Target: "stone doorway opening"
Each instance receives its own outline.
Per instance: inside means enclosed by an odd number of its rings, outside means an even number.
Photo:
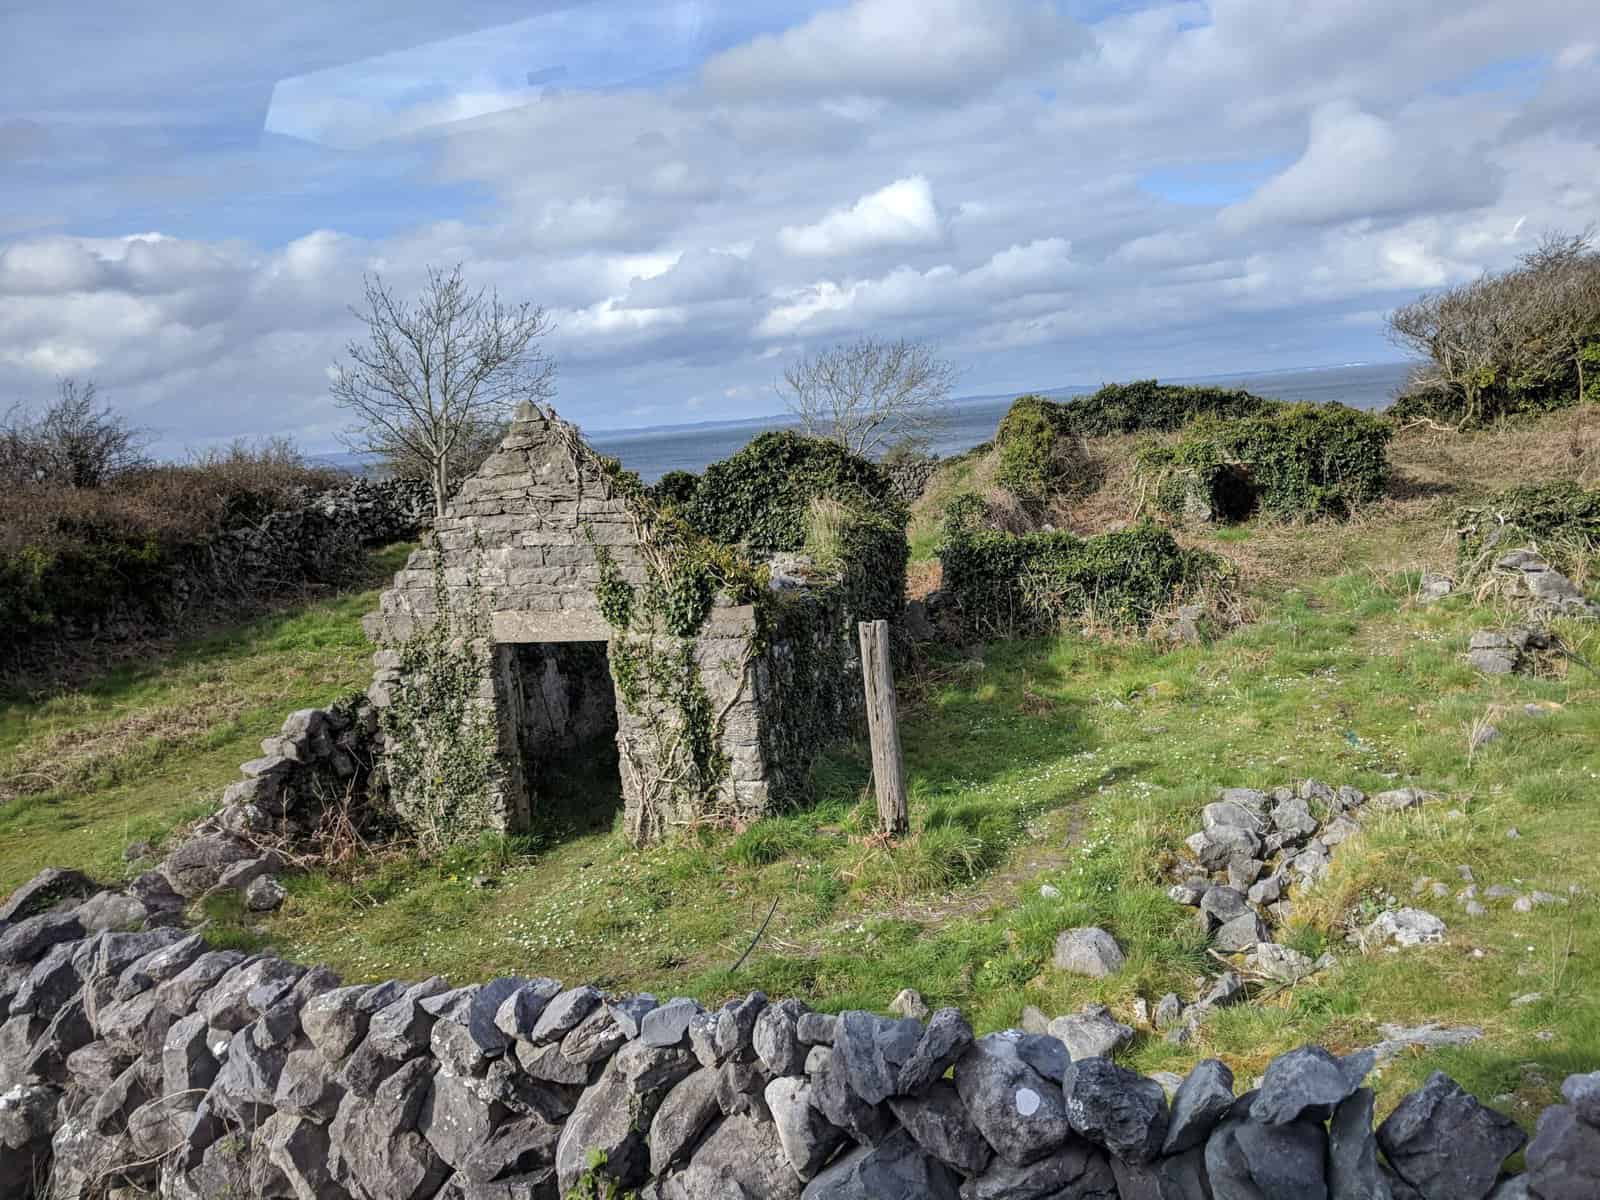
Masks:
[[[525,828],[581,832],[610,827],[623,802],[617,745],[618,709],[605,641],[573,641],[569,642],[507,644],[499,648],[506,679],[517,772],[518,805],[526,815]]]

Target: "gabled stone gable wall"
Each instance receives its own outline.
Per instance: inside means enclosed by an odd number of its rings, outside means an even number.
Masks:
[[[500,648],[483,682],[481,698],[500,714],[500,751],[510,773],[493,807],[493,826],[512,831],[527,827],[537,803],[522,775],[518,715],[523,685],[507,645],[612,640],[615,635],[599,612],[595,589],[600,580],[595,545],[606,547],[625,582],[638,586],[646,579],[631,502],[579,452],[576,430],[545,409],[523,408],[496,453],[466,482],[435,530],[449,602],[467,604],[474,582],[489,611],[490,638]],[[729,767],[715,794],[700,812],[674,808],[660,815],[666,829],[713,819],[752,820],[772,804],[770,779],[779,774],[791,782],[804,775],[810,761],[775,762],[769,721],[774,673],[760,670],[755,613],[750,607],[719,600],[694,647],[712,710],[724,716],[721,746]],[[372,640],[392,644],[435,615],[434,548],[416,550],[363,624]],[[619,694],[616,704],[624,799],[630,830],[641,827],[653,739],[641,714],[631,713]],[[388,703],[398,678],[398,655],[386,648],[374,656],[377,670],[369,696],[380,709]]]

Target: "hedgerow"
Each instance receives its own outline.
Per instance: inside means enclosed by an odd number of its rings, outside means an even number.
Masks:
[[[1185,595],[1228,577],[1227,562],[1216,555],[1182,548],[1167,530],[1148,520],[1130,529],[1084,538],[1062,532],[1009,535],[980,528],[977,498],[963,495],[948,505],[940,551],[943,589],[954,597],[965,622],[979,631],[1006,634],[1050,632],[1070,618],[1089,614],[1115,625],[1143,629],[1155,615]]]
[[[1388,479],[1387,443],[1393,435],[1391,425],[1377,416],[1336,404],[1301,404],[1276,406],[1253,417],[1225,420],[1206,418],[1192,424],[1176,443],[1145,448],[1136,456],[1140,473],[1153,487],[1157,508],[1177,519],[1198,514],[1212,520],[1237,520],[1259,512],[1281,519],[1342,517],[1382,495]]]
[[[1062,426],[1079,436],[1092,437],[1141,432],[1169,432],[1202,417],[1231,418],[1254,416],[1278,403],[1241,389],[1160,384],[1155,379],[1105,385],[1089,396],[1077,397],[1057,405]]]
[[[707,467],[692,498],[681,507],[684,518],[695,530],[716,541],[768,551],[798,551],[805,541],[807,511],[814,496],[825,496],[874,509],[905,525],[905,507],[896,499],[891,481],[877,465],[833,443],[787,431],[764,433],[732,457]]]
[[[336,472],[304,466],[292,452],[278,444],[255,452],[238,447],[188,464],[148,467],[124,472],[101,487],[73,487],[56,484],[25,484],[0,492],[0,657],[27,648],[31,641],[75,631],[90,632],[104,624],[160,624],[236,590],[254,595],[264,588],[335,582],[355,572],[360,562],[359,545],[323,539],[289,561],[273,563],[279,572],[269,579],[214,578],[208,562],[213,539],[228,532],[256,527],[273,514],[303,508],[311,494],[348,481]],[[218,594],[197,594],[202,580]]]
[[[1572,569],[1576,557],[1600,552],[1600,489],[1585,489],[1570,481],[1517,486],[1499,493],[1483,504],[1462,508],[1454,515],[1459,561],[1467,575],[1474,573],[1495,548],[1534,543],[1560,569]]]

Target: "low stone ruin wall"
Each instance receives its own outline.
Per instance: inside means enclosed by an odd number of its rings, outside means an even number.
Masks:
[[[1526,1174],[1503,1179],[1502,1164],[1528,1141],[1520,1127],[1437,1073],[1373,1129],[1372,1049],[1340,1058],[1310,1046],[1280,1056],[1243,1096],[1222,1061],[1202,1061],[1184,1080],[1143,1078],[1098,1055],[1073,1059],[1060,1039],[1013,1030],[977,1037],[955,1009],[939,1010],[925,1023],[855,1011],[832,1016],[754,993],[707,1012],[692,1000],[610,995],[545,979],[507,979],[453,989],[442,979],[344,987],[330,971],[208,946],[202,935],[141,919],[119,893],[96,893],[80,875],[47,871],[0,908],[0,1196],[64,1200],[151,1195],[193,1200],[246,1196],[287,1200],[529,1200],[566,1195],[589,1175],[606,1176],[652,1200],[1306,1200],[1383,1196],[1396,1200],[1576,1200],[1600,1195],[1600,1073],[1570,1076],[1526,1149]]]
[[[276,910],[286,895],[276,877],[290,865],[298,851],[323,849],[321,843],[339,834],[330,826],[351,818],[351,810],[365,804],[374,761],[381,744],[376,710],[359,692],[325,707],[291,712],[278,734],[263,740],[261,756],[241,765],[241,779],[224,790],[218,811],[191,827],[155,868],[134,878],[129,893],[149,914],[169,914],[174,921],[186,904],[220,893],[238,892],[252,911]]]
[[[92,616],[30,632],[18,665],[24,668],[62,649],[90,641],[122,642],[166,634],[198,614],[259,603],[261,599],[307,586],[345,583],[361,568],[366,548],[416,537],[432,520],[432,495],[426,484],[409,480],[373,481],[357,479],[337,489],[307,496],[303,504],[269,513],[259,520],[222,531],[173,552],[154,585],[137,596],[113,602],[103,600]]]

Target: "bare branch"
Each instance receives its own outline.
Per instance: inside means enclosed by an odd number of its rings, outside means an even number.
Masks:
[[[877,456],[897,443],[926,443],[947,418],[947,404],[958,374],[952,364],[938,356],[931,346],[902,339],[890,342],[862,338],[801,359],[787,368],[777,389],[807,435],[835,441],[862,456]]]
[[[365,308],[351,310],[367,329],[366,339],[351,342],[330,388],[334,403],[354,415],[344,440],[351,448],[380,454],[398,474],[427,478],[434,490],[436,511],[441,516],[453,489],[492,449],[517,403],[546,400],[554,394],[556,367],[540,344],[553,327],[544,308],[526,303],[508,307],[495,292],[468,291],[459,263],[450,270],[428,267],[426,284],[415,304],[398,298],[377,274],[364,279]]]

